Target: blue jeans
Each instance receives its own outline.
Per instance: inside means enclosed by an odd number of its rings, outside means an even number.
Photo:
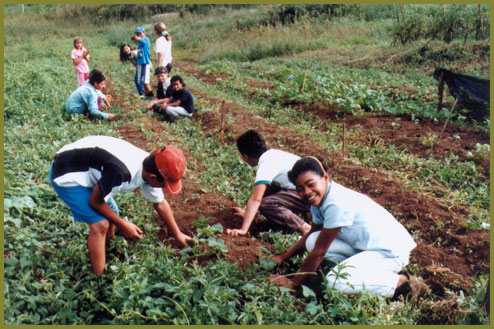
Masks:
[[[134,76],[134,82],[137,90],[140,96],[145,94],[145,91],[144,84],[139,81],[138,80],[138,74],[137,69]]]

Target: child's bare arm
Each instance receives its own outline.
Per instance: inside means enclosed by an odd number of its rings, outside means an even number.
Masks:
[[[146,109],[148,110],[152,108],[153,106],[157,104],[161,104],[165,102],[165,99],[156,99],[152,101],[146,105]]]
[[[170,99],[169,103],[168,101],[168,106],[180,106],[181,102],[182,101],[178,99],[174,100],[176,99]]]

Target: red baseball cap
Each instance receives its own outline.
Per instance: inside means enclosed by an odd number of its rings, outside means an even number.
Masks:
[[[182,189],[181,179],[186,171],[186,160],[182,150],[179,149],[172,146],[167,146],[152,153],[155,157],[155,163],[157,168],[164,180],[166,190],[171,195],[178,195]]]

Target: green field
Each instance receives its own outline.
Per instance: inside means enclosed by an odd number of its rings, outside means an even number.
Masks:
[[[489,324],[488,288],[490,265],[490,121],[470,121],[468,108],[451,109],[455,100],[445,89],[444,108],[437,110],[438,83],[431,75],[438,66],[484,78],[490,77],[490,5],[461,5],[252,5],[248,6],[154,5],[25,5],[5,5],[4,16],[4,324],[72,325],[77,324],[256,324],[357,324],[361,325],[446,324]],[[277,269],[269,256],[283,251],[300,237],[270,228],[259,213],[253,231],[243,239],[229,238],[223,231],[240,225],[231,220],[231,206],[244,206],[251,192],[254,170],[241,161],[235,146],[235,137],[251,127],[265,135],[269,146],[298,154],[319,156],[336,181],[374,197],[403,223],[420,246],[413,254],[406,272],[422,277],[431,289],[418,303],[395,301],[366,294],[348,296],[326,287],[320,296],[306,286],[298,297],[270,283],[269,274],[297,272],[304,260],[303,254]],[[148,151],[171,143],[186,151],[188,166],[183,194],[169,200],[179,225],[201,244],[176,250],[172,237],[140,193],[116,195],[122,217],[144,229],[144,239],[132,243],[117,234],[108,249],[106,271],[104,276],[92,275],[86,246],[87,226],[73,221],[69,208],[59,199],[49,183],[48,172],[57,149],[87,135],[106,135],[124,138]],[[191,119],[170,124],[143,110],[147,101],[138,98],[133,81],[134,67],[119,61],[119,44],[129,41],[136,25],[144,25],[153,44],[152,24],[162,18],[173,39],[173,74],[180,74],[194,95],[196,111]],[[108,92],[115,98],[109,111],[118,115],[115,121],[89,121],[83,116],[69,117],[64,111],[65,101],[77,85],[70,53],[75,36],[81,36],[91,53],[90,67],[102,70],[109,80]],[[223,101],[227,109],[224,142],[220,142],[220,109]],[[233,251],[242,251],[245,260]]]

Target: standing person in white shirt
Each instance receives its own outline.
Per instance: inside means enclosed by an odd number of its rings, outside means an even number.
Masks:
[[[172,43],[170,34],[166,31],[166,27],[163,22],[159,22],[154,25],[154,30],[158,38],[155,43],[155,48],[157,65],[166,67],[169,74],[172,69],[172,54],[171,49]]]

